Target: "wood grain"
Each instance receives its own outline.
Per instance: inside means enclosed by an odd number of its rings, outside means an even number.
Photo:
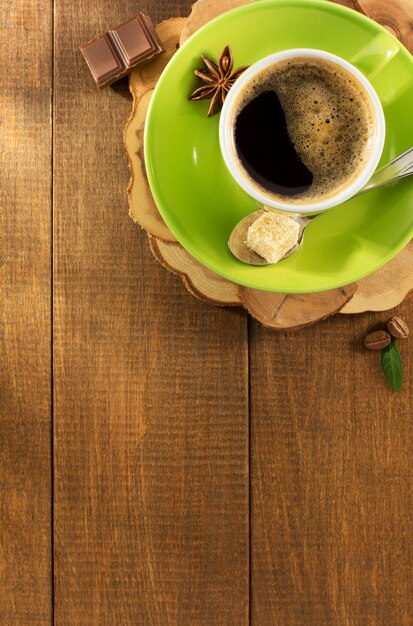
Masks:
[[[411,624],[413,611],[413,483],[412,479],[413,423],[412,347],[406,343],[400,345],[405,368],[403,393],[398,395],[387,388],[380,370],[379,356],[363,349],[361,343],[367,330],[388,318],[388,314],[352,317],[340,316],[298,333],[279,335],[275,338],[255,321],[251,327],[251,512],[252,623],[261,626],[345,625],[398,626]],[[412,324],[411,305],[407,302],[396,310]]]
[[[193,258],[181,245],[162,241],[154,237],[150,237],[150,244],[151,250],[157,260],[167,269],[179,275],[188,291],[194,296],[210,304],[225,306],[241,306],[240,291],[239,286],[224,279],[207,268]]]
[[[384,26],[394,35],[399,38],[410,51],[413,51],[413,37],[412,20],[413,8],[411,0],[355,0],[356,8],[372,19]]]
[[[51,457],[50,442],[51,420],[51,318],[50,301],[51,129],[52,3],[37,4],[17,0],[3,3],[1,24],[2,42],[0,49],[1,82],[0,215],[0,400],[0,623],[9,626],[50,624],[52,617],[51,527]]]
[[[361,311],[383,311],[388,310],[404,300],[413,290],[412,278],[413,272],[413,241],[411,241],[398,255],[383,267],[378,270],[373,274],[365,278],[359,282],[357,291],[354,297],[341,309],[340,313],[351,314],[357,313]]]
[[[274,293],[241,287],[240,294],[243,305],[253,317],[267,328],[275,330],[298,330],[323,320],[341,310],[344,305],[351,300],[357,289],[357,282],[342,288],[310,294],[292,294]]]
[[[413,624],[413,485],[412,476],[413,424],[412,347],[407,343],[400,345],[404,364],[404,388],[400,396],[386,388],[380,369],[378,355],[369,353],[361,347],[362,338],[371,327],[385,321],[390,313],[352,317],[340,316],[295,334],[278,335],[276,342],[257,322],[251,322],[250,345],[251,411],[250,469],[251,483],[251,606],[252,624],[294,626],[402,626]],[[411,15],[411,2],[400,0],[392,15]],[[407,301],[396,310],[412,324],[411,304]],[[384,12],[388,3],[377,2],[376,8]],[[374,3],[360,2],[368,12]]]
[[[254,2],[256,0],[221,0],[218,2],[215,0],[198,0],[193,4],[191,13],[181,35],[180,40],[181,45],[193,34],[204,25],[219,15],[241,5]]]
[[[0,157],[0,308],[0,623],[5,626],[40,625],[52,623],[51,528],[51,457],[50,442],[51,420],[51,309],[50,304],[51,226],[51,96],[52,36],[52,2],[38,3],[16,0],[2,4],[2,34],[0,46],[1,85],[0,114],[1,142]]]
[[[0,46],[2,67],[0,199],[0,315],[0,623],[5,626],[48,625],[242,625],[248,623],[248,371],[246,317],[241,311],[212,308],[186,297],[179,280],[155,264],[145,238],[127,218],[126,188],[128,173],[120,132],[130,104],[126,81],[98,93],[77,50],[79,43],[137,11],[131,0],[118,7],[106,0],[72,4],[56,0],[55,36],[54,297],[55,459],[55,619],[52,604],[52,538],[50,462],[51,392],[51,255],[51,117],[52,3],[16,0],[3,4],[7,35]],[[405,382],[401,396],[385,388],[376,355],[360,349],[365,331],[386,319],[388,314],[338,317],[295,334],[275,334],[250,321],[251,487],[251,623],[258,626],[407,626],[413,623],[412,349],[409,341],[401,343]],[[189,2],[146,2],[139,5],[157,21],[189,11]],[[411,304],[407,301],[396,311],[413,327]],[[393,8],[392,15],[407,14],[408,4]]]
[[[55,93],[55,205],[54,210],[55,262],[55,582],[55,624],[160,626],[190,624],[247,624],[248,607],[248,446],[247,323],[243,312],[209,307],[188,297],[178,280],[153,260],[146,238],[128,217],[126,190],[128,170],[122,143],[122,128],[131,104],[126,87],[97,92],[77,48],[79,44],[137,11],[132,0],[116,6],[108,0],[71,4],[56,0]],[[189,11],[188,2],[142,2],[139,6],[157,21]]]

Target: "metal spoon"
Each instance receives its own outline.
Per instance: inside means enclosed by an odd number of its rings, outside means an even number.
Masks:
[[[229,249],[236,258],[245,263],[252,265],[271,265],[268,261],[250,249],[246,243],[248,229],[251,225],[261,214],[270,209],[261,208],[246,216],[235,226],[230,235],[228,243]],[[375,173],[364,188],[356,194],[358,196],[413,174],[413,148],[411,148],[375,172]],[[291,249],[287,253],[279,262],[289,257],[299,249],[302,244],[305,230],[309,223],[313,221],[318,215],[309,216],[291,215],[291,219],[297,221],[300,227],[298,240],[296,245]]]

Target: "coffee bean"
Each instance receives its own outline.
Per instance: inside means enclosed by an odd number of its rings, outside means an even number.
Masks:
[[[364,346],[369,349],[374,350],[380,350],[386,347],[390,344],[391,337],[387,331],[383,330],[380,330],[369,333],[365,338],[364,341]]]
[[[400,339],[404,339],[408,337],[409,333],[409,329],[407,325],[404,320],[397,316],[390,318],[386,326],[388,332],[395,338]]]

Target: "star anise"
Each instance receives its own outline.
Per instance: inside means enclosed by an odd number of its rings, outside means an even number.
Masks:
[[[221,109],[228,92],[238,77],[246,70],[248,66],[243,66],[233,71],[234,59],[230,47],[226,46],[221,54],[217,64],[204,55],[200,55],[207,69],[198,69],[193,73],[205,83],[205,84],[194,91],[188,100],[194,101],[212,99],[207,115],[210,117],[218,113]]]

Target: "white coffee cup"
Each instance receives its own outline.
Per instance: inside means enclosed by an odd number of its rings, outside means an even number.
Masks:
[[[268,207],[296,214],[315,214],[320,213],[348,200],[365,186],[373,174],[379,162],[383,149],[385,137],[385,120],[382,105],[373,87],[366,77],[352,64],[336,55],[321,50],[305,48],[298,48],[275,53],[260,60],[251,66],[238,78],[228,94],[221,113],[219,132],[221,152],[227,167],[235,180],[249,195]],[[275,199],[272,194],[261,191],[250,182],[243,171],[237,156],[234,138],[234,126],[235,122],[234,107],[239,100],[240,95],[253,78],[267,68],[275,65],[284,60],[299,57],[313,58],[329,61],[338,65],[343,68],[355,78],[369,98],[375,113],[375,133],[374,142],[370,156],[364,168],[348,186],[325,200],[305,203],[295,203],[288,200]]]

